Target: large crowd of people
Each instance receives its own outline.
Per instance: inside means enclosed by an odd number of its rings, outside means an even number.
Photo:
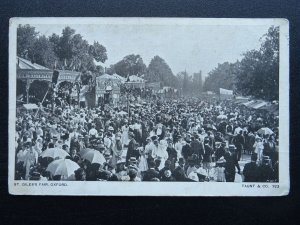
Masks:
[[[182,98],[175,99],[160,99],[144,101],[131,101],[128,105],[98,107],[91,109],[65,104],[53,110],[41,107],[38,112],[22,110],[18,111],[16,116],[15,157],[15,180],[64,180],[109,181],[150,181],[173,182],[177,181],[208,182],[278,182],[278,117],[272,114],[260,112],[242,105],[238,105],[229,100],[219,101],[215,99],[195,98]],[[56,164],[61,168],[54,170]]]

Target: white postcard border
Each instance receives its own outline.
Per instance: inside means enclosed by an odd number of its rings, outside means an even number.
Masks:
[[[288,195],[290,188],[289,165],[289,22],[285,19],[239,19],[211,18],[207,19],[201,18],[58,18],[35,17],[37,18],[14,18],[10,19],[9,34],[9,123],[8,131],[9,135],[9,174],[8,179],[9,193],[15,195],[80,195],[85,196],[89,195],[116,196],[279,196]],[[251,183],[183,182],[173,182],[169,183],[157,182],[108,182],[86,181],[20,181],[14,180],[15,162],[15,135],[16,89],[16,32],[18,24],[69,24],[154,24],[167,25],[171,24],[182,25],[188,25],[193,24],[218,26],[225,25],[274,25],[280,27],[280,67],[279,78],[280,82],[279,95],[279,128],[280,132],[279,139],[279,183]]]

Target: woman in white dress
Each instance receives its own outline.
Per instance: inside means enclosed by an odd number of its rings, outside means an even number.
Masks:
[[[148,170],[148,166],[146,154],[144,147],[140,147],[136,150],[139,150],[140,155],[139,164],[138,162],[138,167],[142,175],[143,175],[144,172]]]
[[[123,151],[123,149],[121,139],[121,134],[119,133],[117,133],[115,137],[115,140],[113,141],[112,152],[112,157],[111,161],[114,168],[116,168],[117,163],[120,159],[121,160],[122,155]]]
[[[179,138],[177,142],[176,142],[174,147],[177,153],[177,159],[184,157],[182,155],[182,148],[184,144],[183,142],[182,144],[182,138]]]
[[[258,159],[258,163],[261,164],[262,160],[262,156],[264,147],[262,140],[260,137],[257,137],[253,146],[254,147],[254,151],[257,155]]]
[[[128,121],[126,120],[123,122],[126,123],[122,126],[121,131],[122,129],[122,134],[121,141],[123,145],[123,149],[124,147],[124,145],[128,145],[128,144],[130,140],[129,139],[129,135],[128,137],[129,130]]]
[[[154,148],[152,152],[152,158],[153,156],[154,160],[156,159],[160,159],[161,162],[159,167],[158,168],[160,171],[164,166],[165,162],[168,158],[168,152],[166,151],[167,147],[165,145],[158,143],[158,145],[154,145],[157,147],[155,148]],[[155,142],[159,140],[155,140],[154,142]]]

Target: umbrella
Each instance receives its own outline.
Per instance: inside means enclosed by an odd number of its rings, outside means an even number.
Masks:
[[[55,158],[59,158],[63,159],[67,156],[69,156],[69,154],[65,151],[59,148],[51,148],[47,149],[41,153],[42,158],[49,157],[55,159]]]
[[[59,160],[55,160],[49,164],[46,170],[47,171],[49,171],[53,176],[57,175],[61,175],[63,179],[72,179],[72,176],[74,176],[74,171],[75,171],[81,167],[76,163],[73,161],[69,159],[57,159]]]
[[[121,111],[116,114],[123,115],[127,115],[128,113],[124,111]]]
[[[204,128],[208,130],[217,130],[215,126],[210,124],[206,124],[202,126],[204,127]]]
[[[239,134],[240,131],[244,131],[243,130],[241,127],[237,127],[234,131],[234,134]]]
[[[82,156],[88,152],[94,150],[94,149],[89,148],[85,148],[83,149],[79,152],[80,157],[81,156]]]
[[[82,159],[85,159],[92,163],[95,163],[103,165],[106,161],[103,155],[99,151],[95,150],[92,150],[88,151],[80,157],[82,157]]]
[[[227,116],[225,115],[220,115],[216,117],[219,119],[227,119]]]
[[[260,134],[264,134],[262,135],[268,134],[269,135],[273,134],[273,132],[270,128],[266,127],[262,127],[264,128],[260,128],[257,132]]]

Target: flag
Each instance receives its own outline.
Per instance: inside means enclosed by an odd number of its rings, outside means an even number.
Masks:
[[[59,72],[56,70],[53,71],[52,82],[53,84],[57,84],[58,79],[59,75]]]

